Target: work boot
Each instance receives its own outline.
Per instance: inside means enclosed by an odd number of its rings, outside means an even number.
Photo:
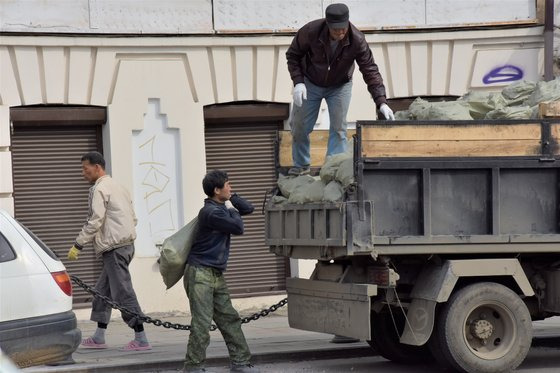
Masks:
[[[252,365],[253,364],[232,364],[232,366],[230,372],[233,373],[260,373],[260,370]]]
[[[310,168],[308,167],[293,167],[289,169],[288,174],[290,176],[298,176],[305,175],[310,173]]]

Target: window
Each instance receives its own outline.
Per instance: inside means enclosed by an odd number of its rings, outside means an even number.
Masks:
[[[40,246],[43,250],[47,254],[52,258],[58,261],[60,261],[60,260],[54,252],[30,230],[22,224],[18,222],[35,242]]]
[[[15,259],[16,257],[15,253],[13,249],[5,237],[0,233],[0,263],[10,261]]]

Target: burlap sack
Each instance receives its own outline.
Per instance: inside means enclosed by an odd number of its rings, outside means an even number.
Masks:
[[[296,203],[300,204],[314,202],[318,202],[322,201],[325,185],[321,180],[317,180],[312,183],[308,183],[293,191],[288,199],[288,203]]]
[[[328,157],[328,158],[322,167],[320,171],[320,177],[322,181],[326,184],[335,179],[337,171],[341,164],[343,162],[348,159],[352,159],[352,153],[341,153]]]
[[[167,289],[171,288],[180,280],[184,273],[188,256],[192,245],[196,236],[198,224],[198,217],[196,217],[174,234],[164,240],[161,251],[161,255],[159,261],[159,269]]]
[[[285,176],[280,173],[277,184],[282,196],[289,198],[292,192],[306,185],[314,182],[316,180],[312,176],[308,175],[303,175],[295,177],[291,176]]]
[[[338,202],[342,201],[344,193],[344,191],[342,187],[339,182],[333,180],[327,184],[324,190],[324,193],[323,200],[327,202]]]

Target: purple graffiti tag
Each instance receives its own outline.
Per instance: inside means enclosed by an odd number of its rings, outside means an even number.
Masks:
[[[504,65],[493,69],[483,77],[483,83],[488,84],[504,82],[510,82],[520,80],[523,78],[524,74],[522,70],[519,67],[511,65]]]

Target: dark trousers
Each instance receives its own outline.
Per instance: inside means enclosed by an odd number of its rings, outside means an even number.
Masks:
[[[139,314],[143,315],[134,290],[132,286],[131,278],[128,267],[134,255],[134,245],[128,245],[103,253],[102,257],[103,264],[102,271],[95,286],[95,290],[108,297],[121,306]],[[110,320],[112,308],[106,302],[99,298],[94,297],[92,306],[91,321],[108,324]],[[121,312],[123,320],[132,328],[143,323],[138,318],[126,312]]]

